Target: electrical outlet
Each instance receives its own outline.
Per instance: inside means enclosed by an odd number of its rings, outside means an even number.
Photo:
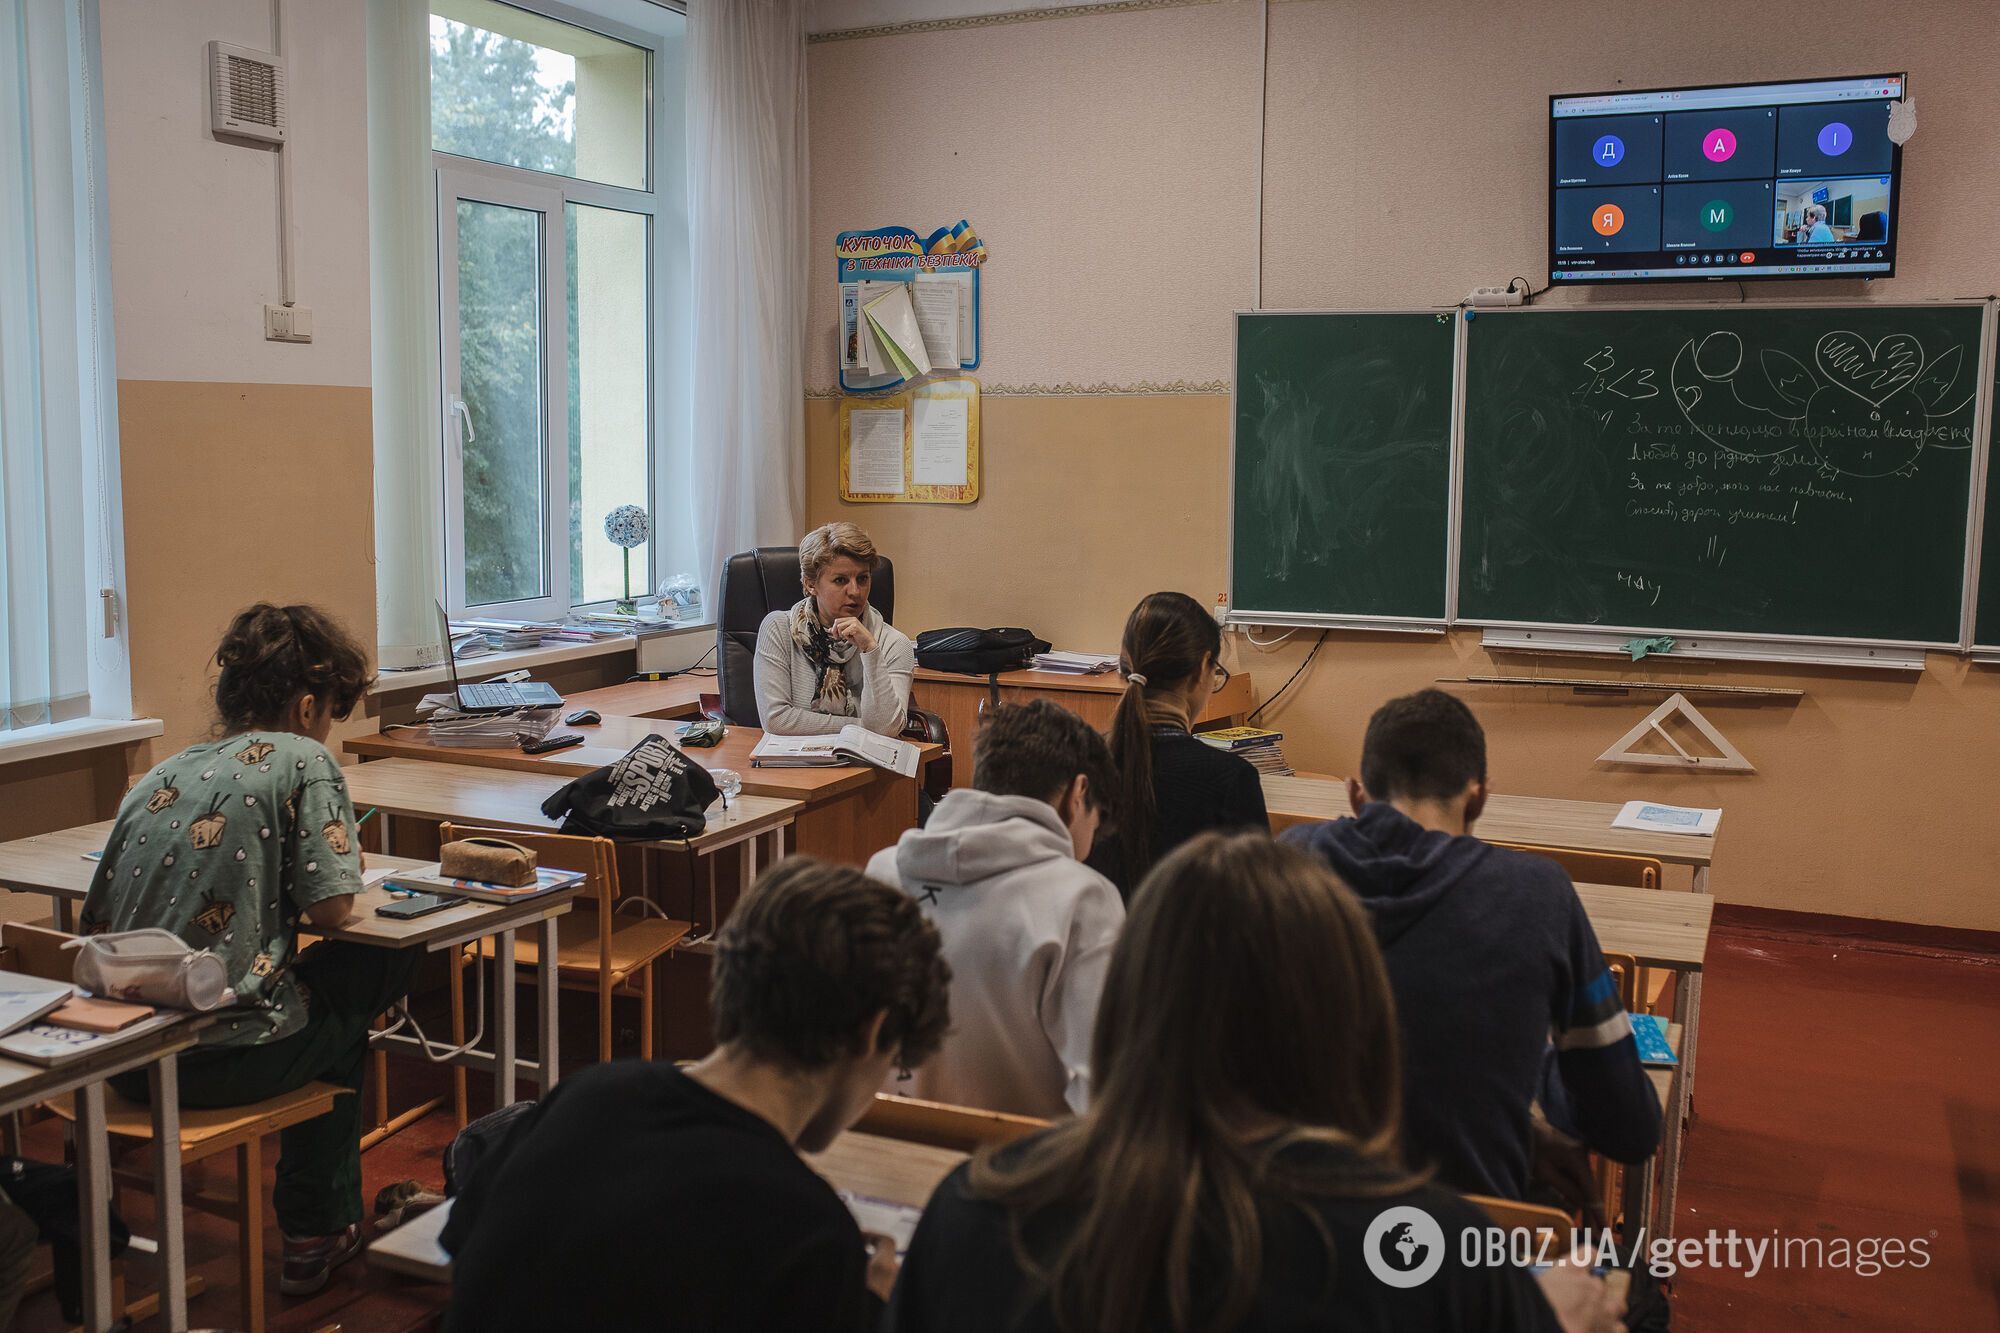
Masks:
[[[266,304],[264,308],[265,339],[273,341],[300,343],[310,343],[312,339],[312,316],[309,307]]]

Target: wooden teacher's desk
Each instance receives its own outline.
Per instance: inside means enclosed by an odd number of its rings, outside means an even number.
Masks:
[[[752,767],[750,753],[763,734],[759,729],[730,726],[721,745],[687,752],[704,769],[732,769],[742,777],[745,794],[801,803],[791,827],[789,850],[858,866],[917,823],[917,780],[870,767],[778,769]],[[672,736],[673,724],[656,719],[606,715],[599,725],[573,728],[589,738],[587,744],[542,755],[525,755],[518,747],[470,748],[433,745],[420,727],[347,740],[346,750],[366,760],[399,758],[538,774],[567,779],[616,762],[650,733]],[[920,746],[919,768],[940,751],[936,745]]]
[[[915,673],[911,703],[942,718],[952,742],[953,786],[971,786],[973,738],[996,694],[1002,704],[1019,704],[1046,698],[1075,713],[1100,732],[1108,729],[1127,682],[1115,672],[1088,675],[1032,670],[1004,672],[995,677],[963,675],[920,668]],[[1242,725],[1251,707],[1251,685],[1247,673],[1236,673],[1222,691],[1213,695],[1195,725]]]

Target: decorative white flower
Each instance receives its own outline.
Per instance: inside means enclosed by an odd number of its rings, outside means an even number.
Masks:
[[[605,518],[605,532],[608,539],[615,545],[629,549],[643,544],[649,539],[651,530],[650,517],[645,509],[636,505],[622,505],[611,511]]]

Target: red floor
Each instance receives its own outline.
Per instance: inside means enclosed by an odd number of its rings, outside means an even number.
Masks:
[[[1846,1269],[1684,1270],[1673,1284],[1675,1327],[1686,1330],[1848,1329],[2000,1329],[2000,958],[1733,925],[1718,925],[1709,952],[1696,1118],[1688,1145],[1678,1211],[1681,1237],[1734,1230],[1743,1238],[1817,1238],[1829,1254],[1836,1240],[1921,1240],[1929,1263],[1865,1277]],[[440,1300],[439,1291],[351,1265],[315,1298],[289,1303],[275,1294],[278,1237],[271,1233],[270,1327],[276,1330],[400,1330],[422,1327]],[[230,1327],[237,1321],[232,1229],[214,1218],[190,1217],[192,1255],[213,1286],[190,1306],[194,1324]],[[406,1176],[439,1184],[438,1152],[449,1136],[449,1118],[435,1116],[366,1155],[367,1193]],[[30,1331],[61,1328],[51,1295],[26,1302],[19,1327]],[[131,1195],[127,1215],[142,1233],[150,1220],[145,1202]],[[30,1134],[31,1146],[47,1152],[54,1139],[47,1125]]]

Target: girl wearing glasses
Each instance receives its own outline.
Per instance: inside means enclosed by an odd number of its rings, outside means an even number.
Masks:
[[[1257,770],[1245,759],[1196,740],[1191,729],[1211,694],[1221,689],[1230,676],[1220,663],[1221,631],[1211,614],[1188,594],[1160,591],[1144,598],[1127,619],[1121,644],[1120,669],[1127,683],[1107,738],[1119,776],[1121,795],[1116,830],[1100,836],[1088,864],[1113,881],[1126,899],[1160,857],[1200,833],[1211,830],[1252,829],[1268,832],[1268,816]]]

